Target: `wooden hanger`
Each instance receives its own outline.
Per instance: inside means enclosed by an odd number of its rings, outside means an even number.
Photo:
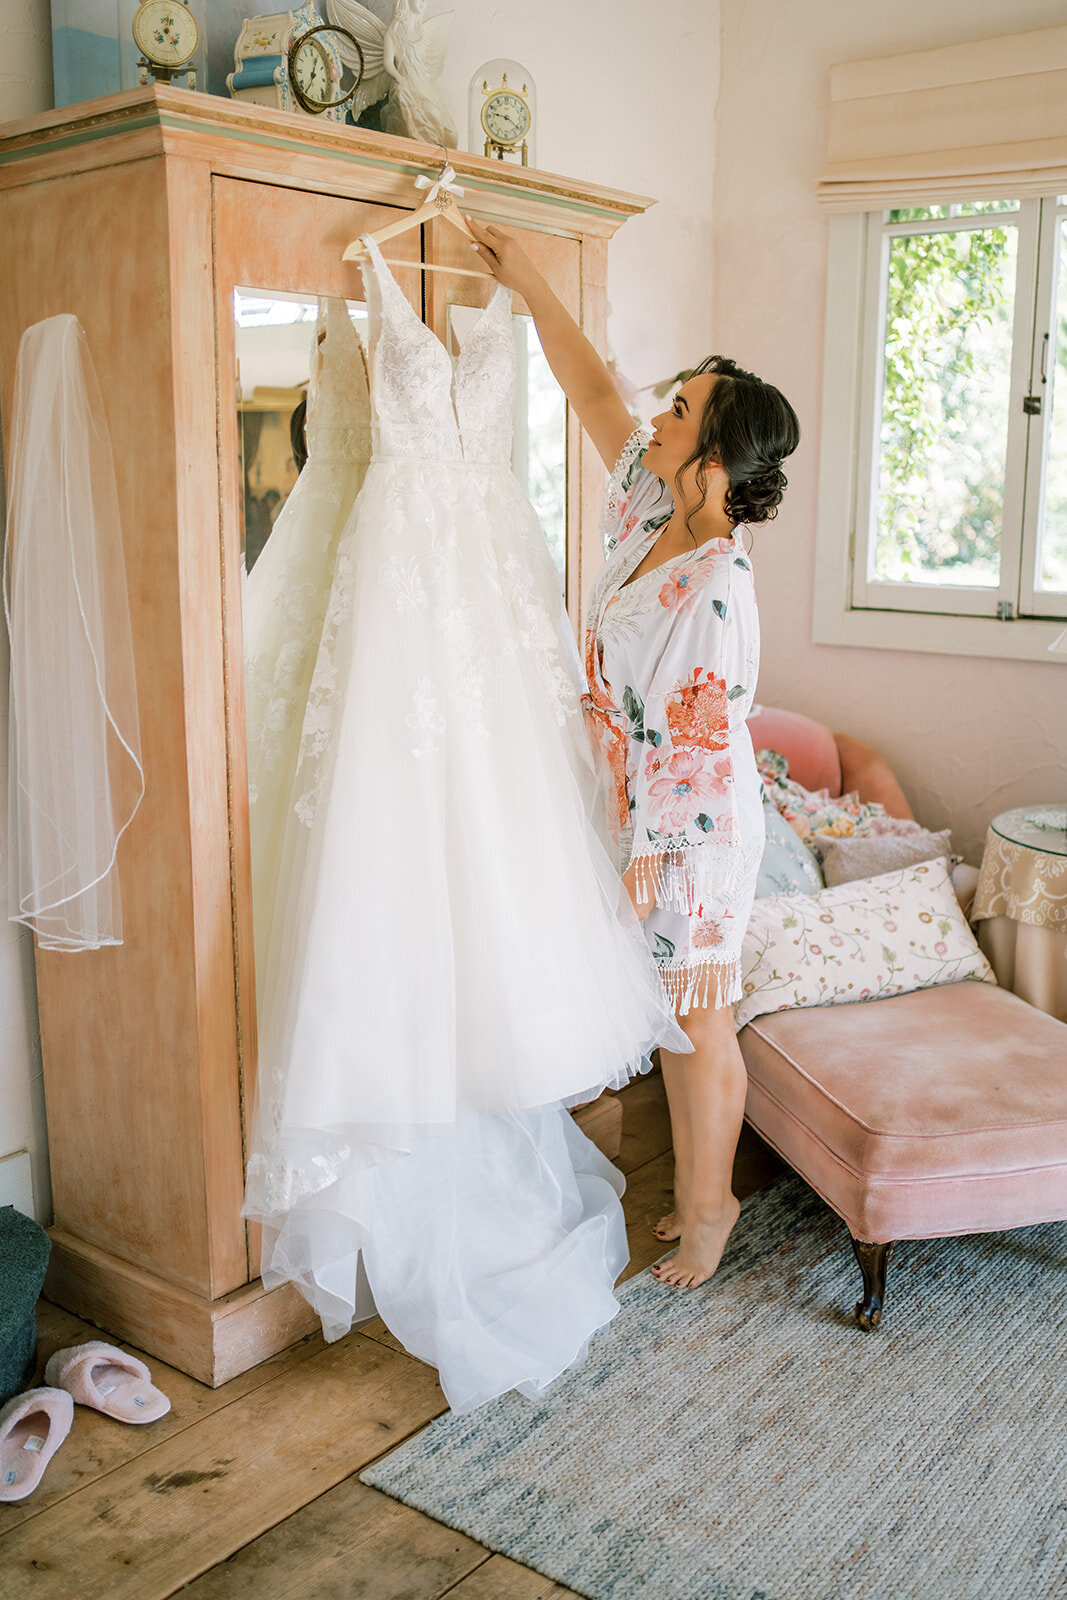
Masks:
[[[476,241],[455,198],[463,190],[454,182],[455,174],[447,160],[437,176],[421,174],[415,180],[416,187],[430,190],[421,206],[368,235],[378,244],[438,217],[454,226],[472,243]],[[426,271],[437,271],[485,278],[493,275],[484,270],[416,261],[389,261],[390,268],[411,267]],[[344,250],[342,260],[357,260],[367,253],[361,237],[352,241]]]

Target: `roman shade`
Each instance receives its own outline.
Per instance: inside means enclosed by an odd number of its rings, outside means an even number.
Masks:
[[[826,164],[818,180],[818,201],[829,209],[843,211],[1067,191],[1067,25],[908,54],[840,64],[831,68],[829,138]]]

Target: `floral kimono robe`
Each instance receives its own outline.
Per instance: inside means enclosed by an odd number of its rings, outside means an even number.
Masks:
[[[759,628],[751,566],[738,537],[711,540],[627,582],[672,513],[673,501],[665,485],[640,465],[650,437],[639,429],[628,439],[608,484],[603,521],[607,561],[592,591],[584,643],[588,693],[584,701],[591,733],[610,770],[610,823],[623,871],[636,864],[639,900],[654,904],[643,926],[668,994],[681,1015],[694,1006],[731,1004],[740,997],[740,957],[764,842],[763,798],[746,721],[755,693],[759,656]]]

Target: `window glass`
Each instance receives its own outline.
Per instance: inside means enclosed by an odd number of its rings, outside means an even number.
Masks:
[[[1057,232],[1057,277],[1047,371],[1050,411],[1043,519],[1039,535],[1038,573],[1040,588],[1067,591],[1067,218],[1059,218]]]
[[[996,587],[999,582],[1018,232],[1013,219],[995,225],[896,233],[887,239],[879,461],[873,579],[884,582]],[[1015,208],[1016,202],[972,203],[970,216]],[[930,207],[927,214],[962,214],[965,208]]]
[[[964,217],[993,213],[1018,211],[1020,201],[1013,199],[938,204],[920,207],[892,209],[886,213],[886,220],[891,224],[918,221],[947,219],[959,216]]]

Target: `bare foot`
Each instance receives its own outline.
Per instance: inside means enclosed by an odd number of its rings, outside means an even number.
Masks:
[[[675,1287],[689,1288],[701,1285],[711,1277],[718,1266],[730,1233],[740,1213],[740,1204],[733,1195],[725,1212],[687,1225],[682,1233],[680,1247],[676,1254],[667,1261],[653,1265],[651,1271],[660,1282]]]
[[[655,1238],[665,1241],[671,1241],[681,1238],[683,1231],[681,1221],[677,1210],[672,1210],[665,1215],[651,1230]]]

